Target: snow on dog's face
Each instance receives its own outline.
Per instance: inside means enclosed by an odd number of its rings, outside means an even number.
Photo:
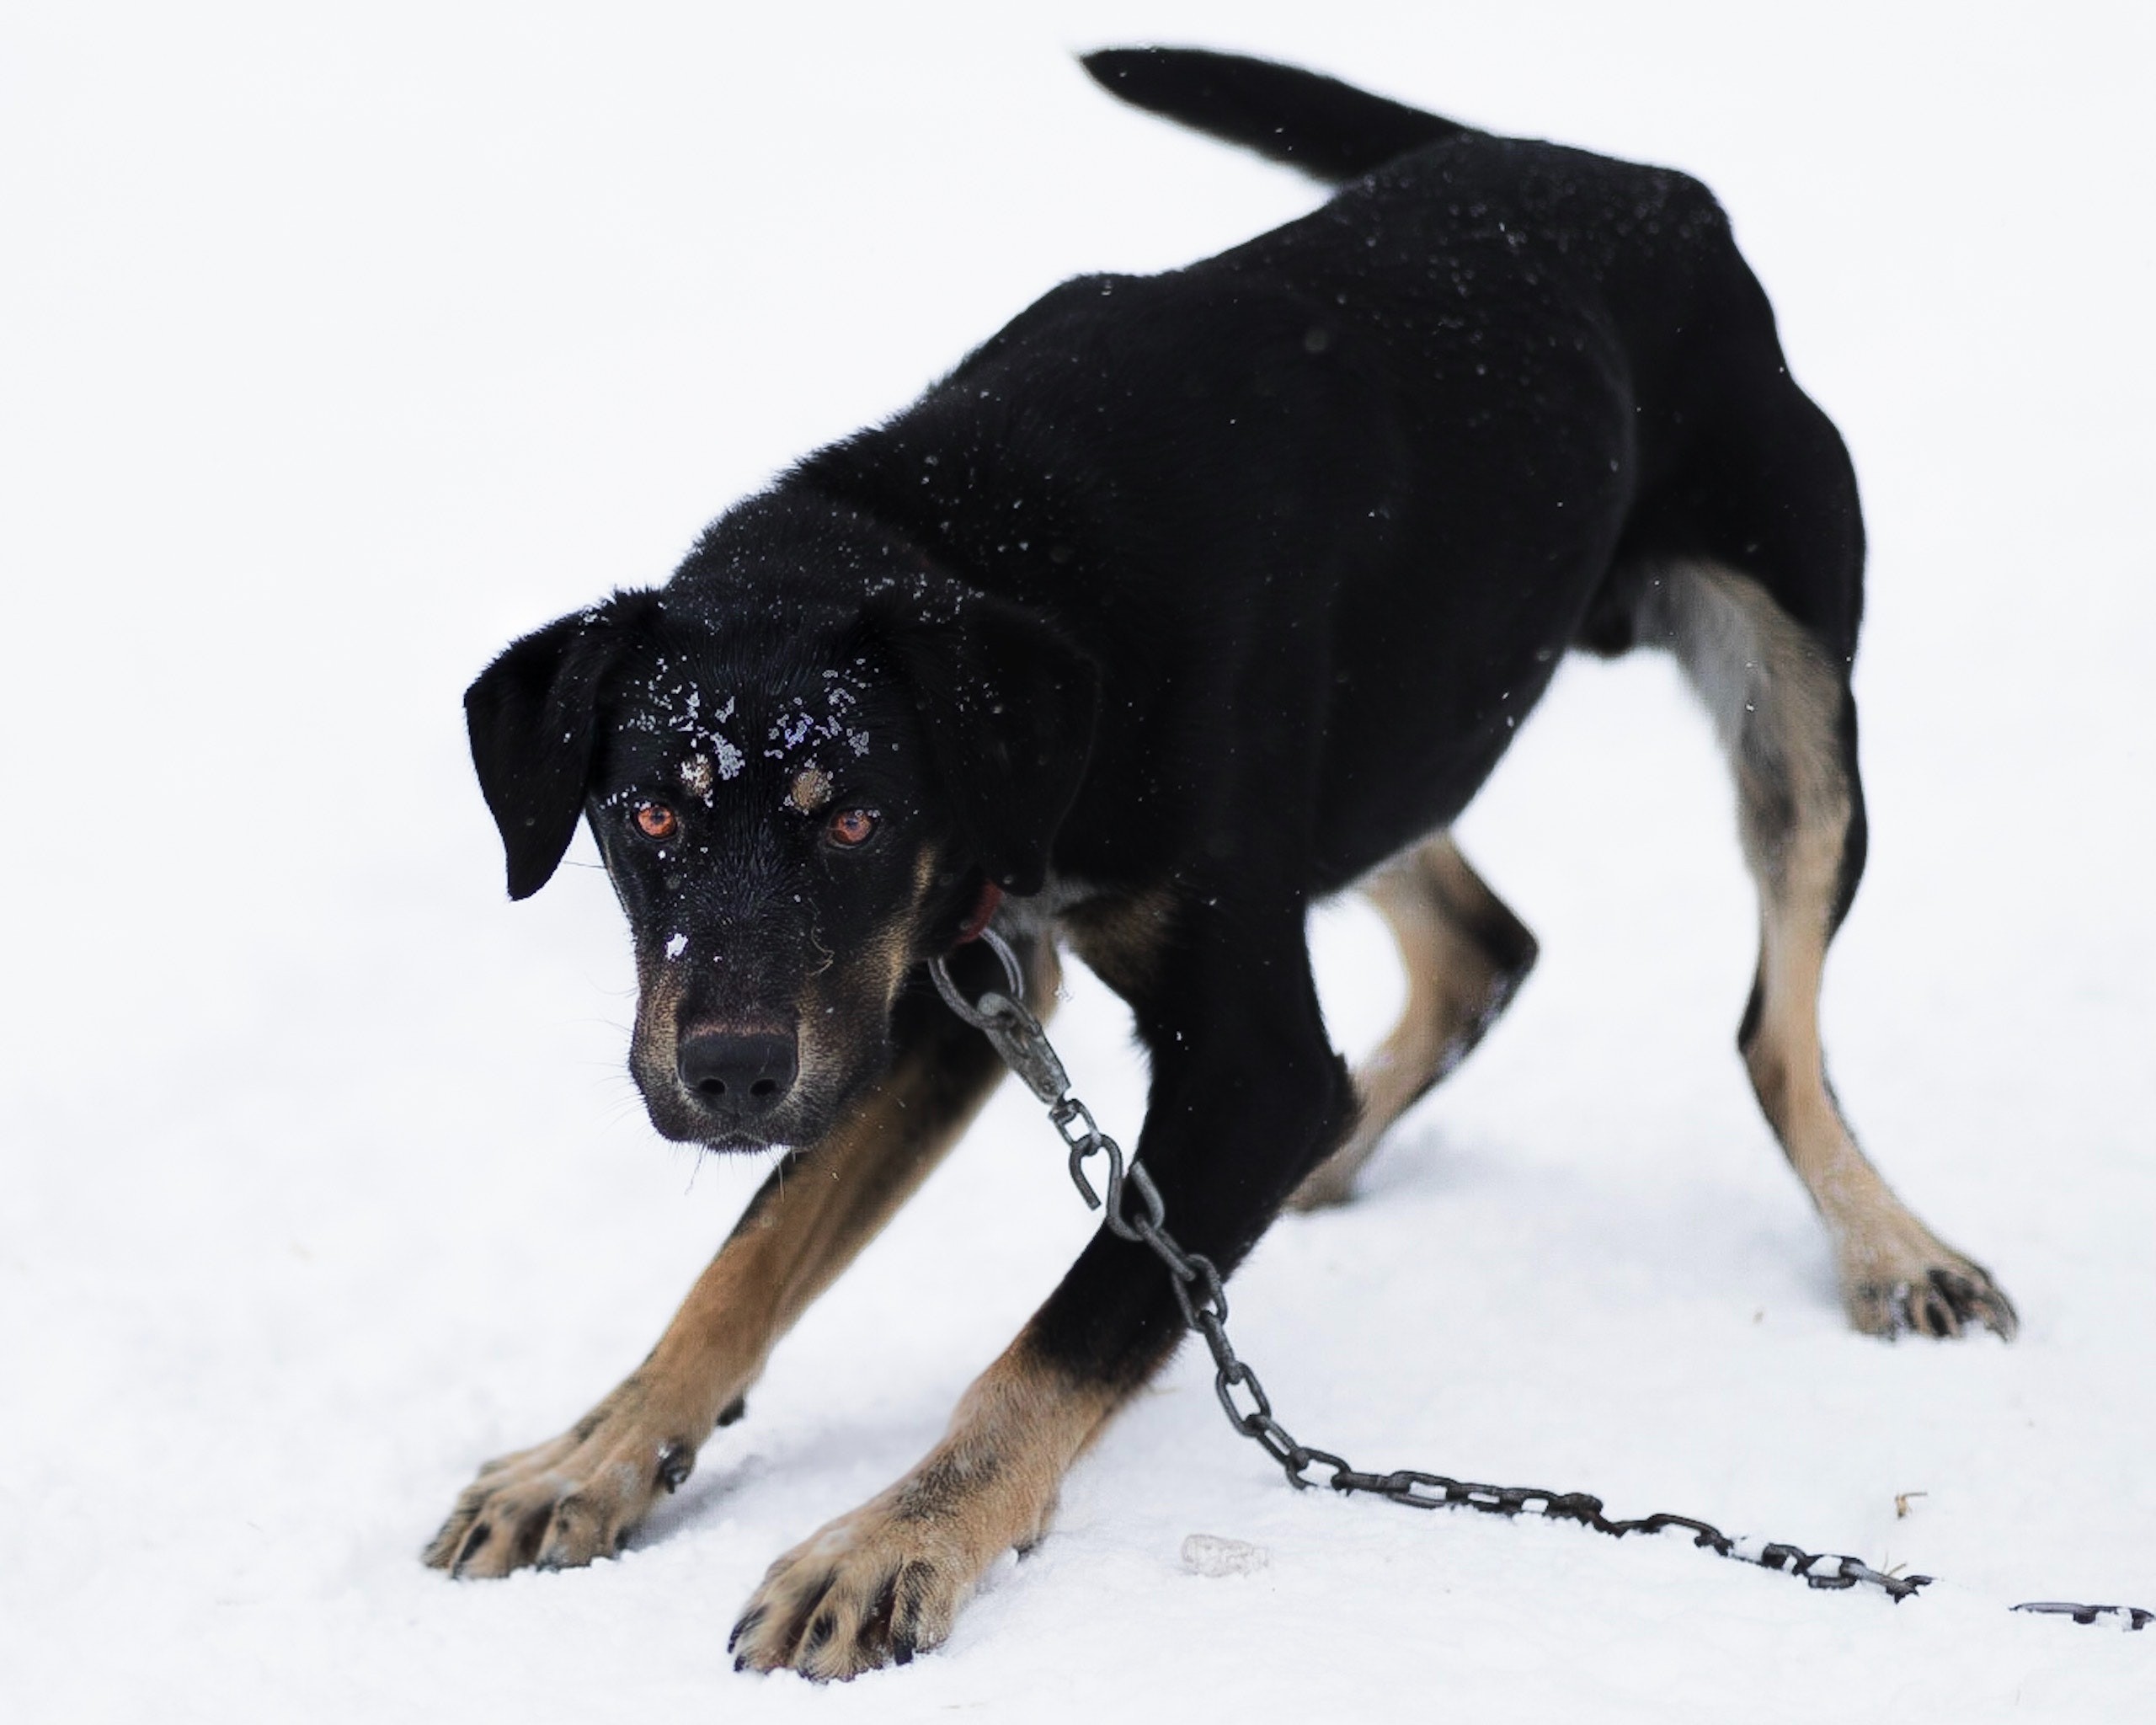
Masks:
[[[813,1143],[889,1062],[891,1007],[923,959],[951,950],[989,889],[1038,890],[1053,832],[1075,793],[1091,725],[1091,671],[1033,615],[912,579],[878,587],[867,605],[808,600],[751,605],[715,595],[624,593],[515,643],[466,696],[475,765],[504,843],[512,898],[533,893],[554,873],[580,816],[588,820],[631,927],[640,989],[630,1065],[655,1127],[668,1138],[728,1150]]]

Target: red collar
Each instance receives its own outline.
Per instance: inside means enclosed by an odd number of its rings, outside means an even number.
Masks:
[[[958,943],[964,944],[977,940],[985,930],[1002,900],[1003,890],[995,881],[985,881],[978,902],[959,934]]]

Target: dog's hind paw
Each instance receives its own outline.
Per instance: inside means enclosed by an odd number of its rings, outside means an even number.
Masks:
[[[1980,1327],[2010,1341],[2018,1330],[2018,1316],[2010,1300],[1985,1268],[1928,1237],[1920,1250],[1891,1254],[1876,1250],[1844,1252],[1841,1279],[1844,1302],[1852,1325],[1861,1332],[1892,1338],[1906,1332],[1937,1338],[1957,1338]]]
[[[660,1491],[673,1492],[690,1475],[695,1462],[696,1439],[660,1414],[632,1378],[568,1432],[545,1444],[487,1462],[421,1556],[425,1563],[462,1578],[500,1577],[520,1567],[575,1567],[619,1551]]]

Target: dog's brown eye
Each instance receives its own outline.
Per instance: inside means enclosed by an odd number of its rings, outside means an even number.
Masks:
[[[645,836],[654,840],[664,840],[673,836],[678,829],[678,819],[671,807],[658,803],[644,803],[637,807],[633,818],[638,829]]]
[[[841,812],[833,816],[827,825],[826,831],[832,842],[843,847],[856,847],[867,842],[877,829],[878,820],[874,814],[866,809],[854,809]]]

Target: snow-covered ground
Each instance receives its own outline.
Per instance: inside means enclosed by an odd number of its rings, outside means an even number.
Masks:
[[[0,579],[5,581],[0,912],[0,1712],[14,1719],[1326,1718],[2121,1720],[2156,1712],[2156,1637],[2008,1615],[2031,1596],[2156,1604],[2156,1250],[2151,549],[2152,32],[2146,8],[1353,3],[324,8],[14,0],[0,26]],[[724,1631],[771,1557],[909,1465],[1086,1232],[1045,1125],[1015,1089],[782,1352],[750,1407],[620,1562],[453,1586],[416,1553],[478,1460],[558,1429],[638,1358],[758,1177],[660,1145],[622,1072],[631,976],[609,891],[589,865],[512,908],[459,729],[462,683],[505,638],[609,587],[660,578],[704,519],[798,451],[889,408],[1063,275],[1174,264],[1310,206],[1297,179],[1119,108],[1077,72],[1071,50],[1149,38],[1246,48],[1318,65],[1484,124],[1684,166],[1715,184],[1779,307],[1793,365],[1855,449],[1876,547],[1861,695],[1872,866],[1829,973],[1827,1032],[1841,1097],[1891,1180],[2020,1302],[2020,1341],[1886,1346],[1843,1328],[1822,1237],[1753,1107],[1730,1043],[1752,965],[1752,916],[1719,762],[1665,665],[1570,667],[1463,828],[1467,851],[1543,938],[1544,965],[1486,1050],[1400,1131],[1355,1209],[1279,1226],[1235,1284],[1235,1331],[1297,1432],[1363,1461],[1598,1491],[1621,1514],[1665,1508],[1943,1578],[1915,1604],[1822,1593],[1663,1542],[1294,1494],[1225,1428],[1198,1359],[1183,1358],[1075,1471],[1055,1537],[997,1571],[943,1653],[839,1690],[730,1674]],[[1372,1040],[1398,989],[1374,920],[1349,907],[1318,919],[1321,974],[1344,1042]],[[1079,975],[1058,1039],[1098,1113],[1134,1129],[1141,1081],[1114,1002]],[[1204,1579],[1177,1564],[1192,1531],[1262,1542],[1262,1573]]]

